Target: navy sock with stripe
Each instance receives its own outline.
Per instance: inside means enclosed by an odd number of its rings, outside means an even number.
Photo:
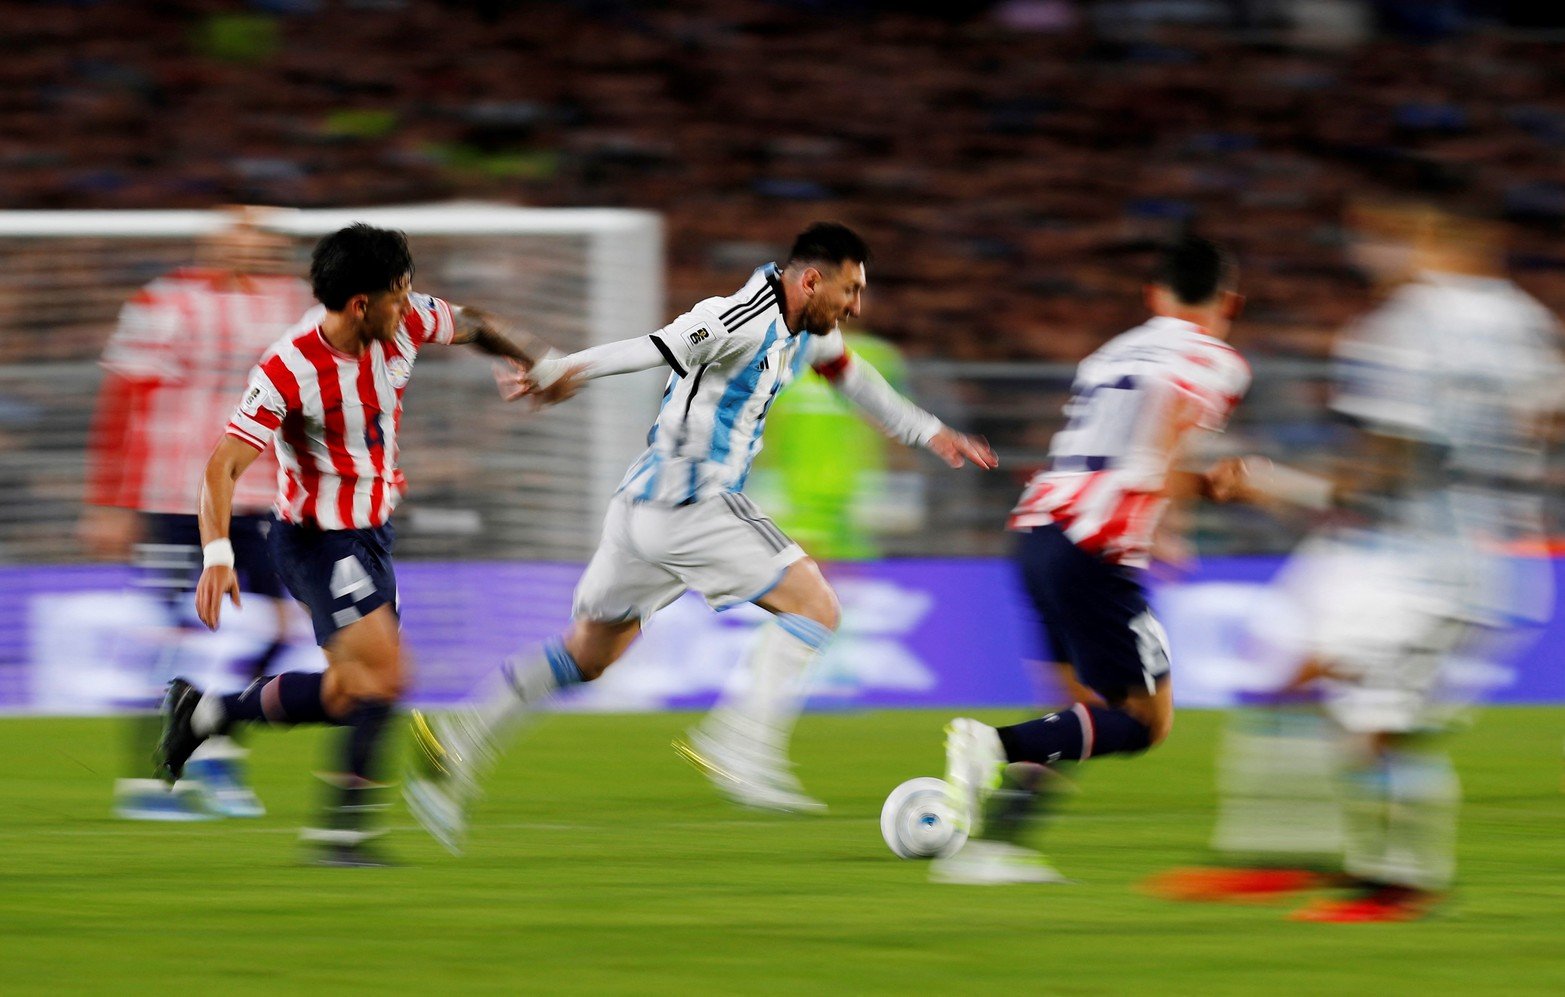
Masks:
[[[1150,728],[1123,710],[1078,704],[1068,709],[1019,724],[998,728],[999,737],[1009,760],[1049,764],[1114,754],[1126,754],[1144,751],[1150,744]]]
[[[214,717],[203,709],[210,696],[204,696],[195,721],[197,725],[210,728],[200,733],[227,733],[234,724],[251,722],[279,726],[288,726],[307,723],[339,723],[328,715],[321,700],[322,673],[288,672],[269,679],[257,679],[240,693],[218,696],[222,716]]]

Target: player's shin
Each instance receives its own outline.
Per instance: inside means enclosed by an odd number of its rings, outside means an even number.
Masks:
[[[478,745],[488,751],[498,751],[533,714],[561,690],[584,682],[582,671],[559,637],[553,637],[537,648],[506,660],[485,682],[474,697],[477,706],[470,713],[454,715],[451,719],[462,723],[467,729],[455,733],[479,740]]]
[[[374,864],[358,851],[365,841],[383,832],[375,818],[387,808],[382,761],[385,736],[392,713],[391,703],[361,700],[350,715],[342,735],[339,770],[327,776],[328,794],[323,816],[316,827],[306,828],[302,836],[322,848],[321,860],[329,864]]]
[[[1009,760],[1050,764],[1061,761],[1083,761],[1089,758],[1112,754],[1134,753],[1145,750],[1151,744],[1151,729],[1124,710],[1078,704],[1071,708],[1013,726],[999,728],[998,733]]]
[[[817,813],[825,810],[825,804],[806,795],[791,769],[787,751],[791,734],[804,702],[807,671],[833,632],[825,625],[797,614],[779,614],[762,626],[751,654],[712,712],[675,744],[676,750],[697,766],[724,796],[741,805],[766,810],[794,813]]]
[[[760,627],[755,644],[740,672],[699,727],[704,734],[735,750],[752,756],[762,764],[786,765],[790,737],[804,703],[807,671],[831,637],[831,630],[816,621],[794,614],[779,614]]]
[[[1456,821],[1460,798],[1459,782],[1448,758],[1443,753],[1393,750],[1350,772],[1347,783],[1345,872],[1367,883],[1434,893],[1448,889],[1454,876]]]
[[[1040,812],[1045,792],[1058,778],[1045,766],[1029,762],[1012,762],[1002,770],[1000,785],[990,792],[984,804],[984,814],[981,826],[983,839],[1016,843]]]
[[[243,723],[260,723],[277,726],[290,726],[307,723],[338,723],[328,714],[322,700],[323,673],[289,672],[267,679],[257,679],[238,694],[205,693],[192,716],[192,725],[196,733],[204,737],[228,733],[235,725]]]

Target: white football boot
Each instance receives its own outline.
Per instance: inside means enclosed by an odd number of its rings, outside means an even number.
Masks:
[[[956,718],[947,724],[945,744],[947,763],[945,779],[957,817],[970,839],[978,837],[982,831],[984,805],[990,793],[999,786],[1006,761],[1004,750],[995,728],[970,718]]]
[[[406,779],[403,794],[412,815],[425,830],[453,854],[460,854],[465,840],[468,808],[479,794],[478,780],[482,771],[494,761],[494,753],[481,733],[466,716],[459,712],[431,720],[421,710],[410,712],[410,732],[415,745],[413,766]]]
[[[1007,842],[970,839],[953,855],[931,861],[929,879],[936,883],[965,885],[1062,884],[1071,882],[1050,865],[1039,852]]]
[[[821,814],[828,809],[824,803],[807,795],[782,753],[753,744],[737,743],[731,739],[716,737],[697,727],[689,730],[684,738],[674,740],[673,746],[678,753],[703,773],[721,795],[738,805],[766,811],[800,814]]]

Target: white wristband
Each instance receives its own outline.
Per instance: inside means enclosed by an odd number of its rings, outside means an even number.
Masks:
[[[561,363],[565,355],[556,349],[550,348],[529,370],[530,375],[539,389],[546,389],[563,374],[565,369],[565,364]]]
[[[215,566],[233,567],[235,563],[235,556],[231,541],[227,538],[220,538],[207,544],[203,548],[203,569]]]
[[[1263,495],[1287,503],[1317,511],[1328,511],[1332,505],[1335,487],[1331,479],[1282,465],[1278,465],[1263,457],[1248,457],[1242,462],[1252,488]]]

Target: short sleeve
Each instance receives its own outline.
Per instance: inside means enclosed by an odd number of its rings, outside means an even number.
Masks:
[[[227,433],[263,451],[281,425],[289,407],[283,394],[261,365],[253,369],[245,391],[226,428]]]
[[[1224,344],[1218,344],[1183,357],[1181,375],[1173,380],[1173,388],[1194,403],[1195,424],[1206,431],[1219,432],[1224,429],[1233,412],[1248,390],[1251,379],[1251,368],[1239,353]]]
[[[1203,427],[1215,431],[1222,430],[1248,391],[1252,380],[1252,372],[1248,363],[1236,350],[1225,348],[1218,352],[1214,366],[1214,375],[1207,413],[1202,423]]]
[[[651,334],[650,338],[671,368],[681,376],[702,365],[719,364],[738,356],[744,355],[761,343],[766,328],[751,322],[744,328],[750,331],[731,332],[724,326],[712,304],[724,299],[710,299]]]
[[[116,329],[105,349],[101,364],[109,371],[131,379],[153,379],[166,382],[176,381],[184,375],[179,347],[180,308],[154,285],[139,292],[122,307]]]
[[[453,342],[456,330],[452,305],[444,300],[430,295],[414,292],[409,295],[409,305],[404,324],[416,348],[430,342],[448,346]]]

